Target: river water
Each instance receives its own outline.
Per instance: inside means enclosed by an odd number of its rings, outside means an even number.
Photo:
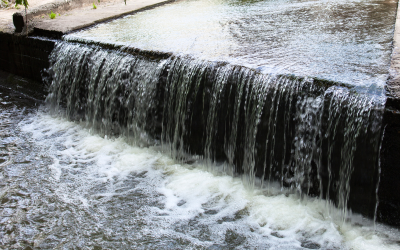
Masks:
[[[329,103],[327,138],[331,155],[338,127],[343,126],[343,135],[353,139],[345,139],[340,153],[343,157],[337,189],[345,195],[338,202],[346,212],[350,181],[353,171],[357,137],[372,132],[373,138],[366,137],[375,153],[371,157],[376,160],[379,145],[380,117],[383,103],[340,87],[332,86],[317,93],[301,90],[313,81],[305,77],[302,81],[289,76],[278,78],[258,73],[293,73],[309,76],[318,76],[363,87],[383,89],[390,57],[390,43],[393,29],[395,1],[250,1],[212,1],[180,2],[128,17],[64,38],[69,41],[83,39],[120,43],[144,49],[169,51],[187,54],[207,60],[191,63],[192,59],[179,56],[157,61],[91,46],[59,42],[51,57],[53,82],[47,106],[35,99],[4,87],[0,89],[0,247],[6,249],[297,249],[400,249],[400,231],[354,214],[345,214],[325,200],[316,197],[300,196],[299,190],[287,189],[281,183],[263,182],[256,178],[253,170],[257,129],[263,111],[261,107],[271,101],[269,123],[275,131],[277,122],[272,117],[284,117],[284,139],[295,129],[293,143],[296,164],[310,169],[322,136],[323,104]],[[214,150],[220,116],[222,91],[229,91],[236,100],[231,119],[245,118],[245,160],[242,168],[249,167],[253,177],[251,182],[243,176],[231,175],[220,166],[195,156],[186,161],[162,147],[158,137],[151,144],[141,132],[146,129],[146,120],[159,104],[153,87],[166,80],[164,114],[168,120],[164,135],[175,149],[184,145],[184,136],[192,133],[185,120],[191,119],[197,94],[201,92],[204,99],[211,92],[210,106],[196,111],[208,115],[205,120],[204,155]],[[236,123],[232,123],[231,135],[226,142],[237,142]],[[213,80],[212,76],[219,76],[212,84],[212,89],[203,88],[204,79]],[[227,82],[233,77],[240,83],[235,93]],[[345,20],[340,27],[334,27],[327,21],[337,18]],[[301,181],[293,177],[294,183],[304,183],[303,170],[295,168]],[[284,108],[280,112],[295,110],[295,118],[290,111],[279,116],[278,108],[281,98]],[[126,33],[118,29],[124,27],[121,22],[137,32]],[[271,131],[271,140],[288,151],[292,149],[275,142],[275,133]],[[229,65],[215,63],[208,60],[226,60]],[[237,67],[232,64],[246,65],[259,71]],[[183,29],[175,29],[178,23],[184,24]],[[263,23],[258,30],[257,20]]]
[[[397,4],[396,0],[297,0],[293,1],[283,0],[258,1],[254,0],[191,0],[189,1],[179,1],[150,10],[127,16],[68,36],[70,40],[85,40],[121,44],[143,49],[189,54],[204,59],[226,61],[235,64],[256,68],[265,73],[286,73],[312,77],[318,77],[362,87],[382,88],[386,82],[390,58]]]
[[[81,123],[68,121],[61,115],[50,115],[45,106],[32,99],[2,87],[0,93],[1,149],[0,168],[0,248],[9,249],[189,249],[400,249],[399,230],[378,224],[374,227],[373,222],[354,214],[344,223],[340,218],[340,212],[322,200],[315,198],[301,198],[274,185],[249,187],[239,178],[219,173],[215,169],[212,173],[199,161],[185,164],[174,161],[157,146],[147,147],[132,146],[124,137],[108,138],[92,132]]]

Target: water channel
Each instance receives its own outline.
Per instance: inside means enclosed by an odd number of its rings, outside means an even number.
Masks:
[[[373,221],[378,201],[381,122],[386,98],[382,91],[388,74],[395,9],[395,1],[200,1],[181,1],[143,12],[67,36],[57,42],[50,58],[51,65],[44,80],[49,92],[44,103],[32,95],[25,95],[6,86],[12,77],[0,71],[0,247],[20,249],[400,249],[400,230]],[[112,48],[115,44],[151,51],[140,54]],[[349,206],[364,214],[353,213]]]

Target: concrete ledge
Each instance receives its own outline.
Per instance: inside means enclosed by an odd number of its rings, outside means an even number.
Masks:
[[[56,0],[56,1],[39,6],[35,8],[28,8],[26,17],[25,14],[25,10],[20,11],[13,14],[13,22],[17,33],[22,32],[26,22],[26,19],[31,20],[36,17],[49,14],[51,10],[52,11],[57,13],[61,13],[88,5],[91,5],[93,2],[93,0]],[[115,2],[115,0],[102,0],[102,2]]]
[[[98,42],[86,40],[76,39],[68,39],[67,42],[80,44],[85,45],[91,45],[105,49],[109,49],[122,52],[136,56],[143,56],[151,60],[155,60],[166,59],[170,57],[174,56],[174,54],[170,52],[166,52],[155,50],[144,50],[129,46],[121,45],[110,43]],[[314,85],[320,87],[324,89],[328,88],[332,86],[344,87],[348,89],[354,89],[355,86],[343,83],[319,78],[315,77],[307,77],[308,79],[312,79]],[[303,77],[287,74],[281,74],[277,76],[292,77],[294,79],[299,79],[304,80],[305,77]],[[229,63],[222,61],[213,61],[219,65],[225,65]],[[242,68],[247,68],[244,66],[236,66]],[[255,69],[249,69],[253,71],[258,71]]]
[[[67,1],[59,0],[55,2],[43,5],[28,11],[27,18],[29,21],[28,25],[30,30],[33,29],[33,34],[38,35],[55,38],[59,38],[64,34],[77,30],[89,27],[99,23],[118,18],[126,15],[156,7],[168,3],[175,1],[173,0],[141,0],[137,1],[133,0],[127,0],[126,6],[122,0],[117,2],[114,0],[104,0],[99,3],[96,0],[97,9],[92,9],[93,0],[71,0]],[[13,14],[13,21],[17,32],[21,32],[25,27],[26,20],[24,11]],[[59,16],[57,15],[55,19],[49,19],[47,16],[51,11],[64,14]],[[39,18],[44,15],[45,15],[45,18]]]

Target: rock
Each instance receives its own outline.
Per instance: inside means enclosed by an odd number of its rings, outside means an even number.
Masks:
[[[25,20],[24,16],[21,12],[17,12],[13,14],[13,23],[15,27],[15,32],[18,33],[22,32],[23,28],[25,25]]]

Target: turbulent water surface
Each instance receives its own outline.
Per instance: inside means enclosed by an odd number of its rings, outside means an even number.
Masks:
[[[80,39],[123,44],[143,49],[190,54],[206,59],[221,60],[257,68],[264,72],[293,73],[297,75],[316,76],[364,87],[382,87],[387,79],[397,2],[393,0],[298,0],[294,1],[280,0],[255,1],[237,0],[192,0],[182,1],[122,18],[87,30],[70,35],[68,39]]]
[[[341,212],[327,204],[324,200],[309,198],[300,199],[297,195],[281,189],[278,185],[250,188],[241,179],[218,173],[216,166],[212,173],[199,161],[186,164],[179,163],[160,151],[159,147],[142,147],[132,146],[125,137],[108,138],[89,131],[86,123],[72,122],[58,115],[50,115],[44,106],[39,107],[36,101],[25,98],[6,89],[1,89],[0,94],[0,237],[0,247],[7,249],[165,249],[250,249],[400,249],[399,231],[379,224],[374,231],[373,222],[355,215],[346,222],[341,221]]]

